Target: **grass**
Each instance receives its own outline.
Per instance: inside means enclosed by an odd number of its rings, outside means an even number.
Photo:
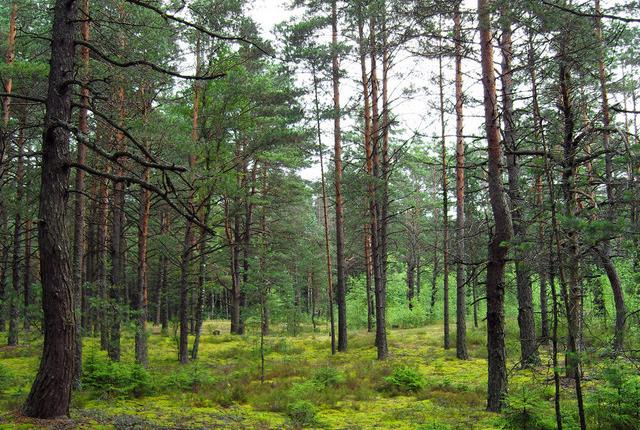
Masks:
[[[502,427],[502,416],[485,412],[486,359],[483,328],[469,330],[470,360],[462,361],[455,359],[455,349],[443,350],[441,326],[436,324],[410,329],[393,329],[389,331],[390,358],[383,362],[375,360],[374,335],[363,330],[350,331],[349,352],[331,356],[326,330],[314,332],[308,330],[296,337],[274,334],[265,340],[265,381],[260,383],[259,339],[255,335],[237,336],[211,334],[215,331],[228,332],[227,321],[210,321],[204,326],[199,360],[182,367],[177,362],[175,341],[153,329],[149,339],[149,379],[153,387],[140,396],[86,386],[73,396],[71,420],[51,424],[23,419],[18,412],[37,369],[41,339],[31,337],[24,346],[0,348],[0,364],[3,369],[4,387],[0,385],[0,429],[30,428],[127,429],[203,429],[207,428],[254,429],[306,428],[347,429],[391,428],[396,429],[494,429]],[[544,414],[553,415],[551,375],[545,366],[533,371],[510,370],[510,393],[533,393]],[[389,391],[384,386],[397,369],[410,369],[420,376],[419,389]],[[94,366],[106,363],[105,353],[99,350],[99,338],[85,338],[84,343],[84,359],[93,361]],[[122,364],[125,368],[133,363],[132,336],[124,336]],[[572,410],[571,389],[569,384],[563,397],[567,414]]]

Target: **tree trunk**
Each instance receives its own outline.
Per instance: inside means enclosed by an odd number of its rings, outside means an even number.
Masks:
[[[613,184],[613,162],[610,150],[610,136],[608,130],[610,126],[610,118],[607,83],[607,79],[604,61],[605,48],[603,40],[601,25],[601,15],[600,0],[595,0],[595,11],[596,15],[595,24],[596,37],[599,46],[598,59],[599,78],[601,94],[601,102],[603,122],[603,130],[602,134],[603,148],[606,152],[605,157],[605,185],[608,204],[606,218],[610,223],[615,223],[615,200]],[[615,331],[613,347],[615,353],[619,353],[623,350],[626,307],[624,299],[624,294],[618,274],[610,256],[611,252],[610,239],[602,242],[602,249],[599,254],[610,284],[613,294],[616,313],[615,324]]]
[[[8,338],[8,346],[17,345],[19,336],[20,298],[20,261],[21,257],[20,246],[22,239],[22,219],[24,187],[24,166],[23,155],[25,140],[24,130],[26,126],[26,110],[21,116],[22,118],[17,140],[17,161],[15,179],[16,191],[15,198],[16,208],[14,222],[12,264],[12,292],[10,296],[10,316]]]
[[[7,210],[2,199],[0,199],[0,228],[2,228],[2,252],[0,264],[0,331],[5,331],[5,312],[2,308],[6,299],[6,288],[10,247],[10,231],[9,233]],[[12,78],[9,78],[3,83],[5,92],[9,95],[3,99],[3,114],[2,129],[0,135],[0,190],[2,189],[7,166],[5,160],[5,155],[7,152],[10,139],[10,134],[8,128],[10,117],[10,108],[13,83]],[[5,59],[7,65],[9,66],[13,63],[15,56],[16,21],[17,17],[18,5],[15,1],[12,6],[9,21],[9,30],[7,36],[7,49]]]
[[[334,135],[334,154],[335,170],[334,174],[335,196],[336,226],[336,265],[337,289],[336,300],[338,307],[338,351],[346,353],[347,347],[346,293],[345,264],[344,248],[345,244],[344,221],[344,206],[342,192],[342,177],[343,173],[342,162],[341,133],[341,115],[339,81],[339,76],[338,31],[337,0],[332,0],[332,13],[331,17],[332,31],[332,64]]]
[[[494,219],[494,227],[489,244],[486,282],[487,300],[488,396],[487,409],[491,411],[500,411],[504,403],[507,387],[504,305],[504,271],[508,250],[507,242],[512,238],[511,217],[506,204],[503,191],[501,162],[502,154],[498,121],[496,86],[493,64],[493,53],[490,8],[487,0],[478,0],[478,9],[481,52],[482,78],[484,94],[485,125],[488,143],[488,176],[489,196]]]
[[[74,231],[73,254],[73,272],[76,289],[75,294],[77,332],[76,337],[76,360],[74,380],[74,387],[79,389],[82,372],[82,298],[84,281],[83,276],[84,241],[85,211],[85,172],[81,169],[76,169],[75,186]],[[79,113],[79,131],[84,137],[89,135],[88,117],[89,93],[88,81],[89,77],[89,50],[88,46],[81,46],[81,56],[83,68],[83,85],[81,89],[81,107]],[[89,0],[83,0],[82,6],[80,10],[82,22],[81,31],[83,42],[89,42]],[[82,165],[86,160],[87,148],[82,141],[78,141],[77,162]]]
[[[371,98],[372,117],[371,136],[371,155],[370,159],[371,167],[370,209],[371,213],[371,243],[374,279],[376,318],[376,336],[375,341],[377,349],[377,358],[382,361],[388,357],[388,349],[386,331],[386,288],[383,277],[382,259],[382,245],[380,223],[381,204],[378,195],[378,183],[381,174],[380,170],[379,151],[380,133],[378,103],[378,92],[377,63],[376,21],[375,16],[371,15],[370,20]]]
[[[336,352],[334,311],[333,306],[334,302],[333,295],[332,270],[332,262],[330,250],[330,245],[328,211],[328,200],[324,166],[324,148],[322,142],[322,136],[320,118],[320,113],[318,89],[319,84],[315,67],[313,70],[314,92],[314,103],[316,122],[316,127],[319,151],[319,156],[321,175],[322,198],[323,212],[323,226],[325,250],[327,281],[327,289],[329,305],[331,347],[332,355]]]
[[[443,217],[442,221],[443,231],[442,243],[443,255],[443,327],[444,349],[450,349],[449,304],[449,227],[448,204],[448,186],[447,163],[447,155],[445,133],[444,90],[442,56],[442,38],[439,38],[439,50],[438,57],[439,73],[438,77],[439,95],[440,132],[441,156],[441,171],[442,209]],[[440,20],[440,31],[443,23]]]
[[[66,227],[66,213],[68,193],[69,169],[67,162],[69,155],[69,131],[58,124],[58,121],[69,122],[71,118],[72,86],[67,83],[74,77],[74,28],[77,4],[75,0],[57,0],[55,4],[52,32],[51,56],[42,151],[42,175],[40,199],[39,226],[40,272],[43,292],[44,340],[42,357],[36,378],[23,409],[25,416],[40,418],[50,418],[69,415],[76,343],[75,338],[74,288],[68,247],[69,243]]]
[[[368,192],[367,197],[368,209],[371,210],[372,204],[372,199],[375,197],[373,191],[373,184],[371,180],[372,171],[371,144],[371,131],[372,125],[369,86],[370,79],[367,74],[366,64],[367,42],[364,35],[364,16],[362,7],[359,7],[357,20],[358,30],[359,55],[360,59],[362,92],[363,96],[363,119],[364,131],[363,136],[366,161],[365,169],[368,176],[367,187]],[[367,328],[370,333],[373,328],[373,319],[374,309],[373,298],[371,292],[371,285],[374,275],[374,266],[372,252],[372,239],[371,222],[364,224],[364,246],[366,278],[367,316]]]
[[[514,239],[517,243],[514,249],[518,310],[519,335],[521,350],[521,366],[528,367],[538,363],[537,342],[534,317],[531,279],[526,260],[527,255],[522,249],[522,245],[526,240],[526,222],[523,218],[522,211],[525,202],[521,195],[519,182],[520,178],[520,170],[517,157],[514,153],[517,149],[517,139],[513,114],[513,98],[512,59],[513,55],[512,46],[511,26],[508,6],[504,5],[501,11],[502,25],[502,35],[500,41],[500,47],[502,55],[502,68],[501,72],[503,111],[503,133],[505,145],[507,150],[508,192],[511,202],[511,216],[513,224]]]
[[[30,310],[32,293],[31,292],[31,284],[32,280],[31,269],[31,257],[32,249],[31,245],[32,231],[32,221],[28,218],[25,224],[25,237],[24,254],[23,283],[24,329],[26,331],[30,331],[31,327],[31,314]]]
[[[466,295],[464,262],[465,258],[465,177],[464,169],[465,157],[465,145],[463,133],[463,98],[462,65],[462,31],[461,24],[460,3],[456,1],[454,14],[455,64],[455,101],[456,123],[456,240],[457,244],[456,287],[457,296],[456,305],[456,354],[459,359],[468,360],[468,354],[466,340]]]

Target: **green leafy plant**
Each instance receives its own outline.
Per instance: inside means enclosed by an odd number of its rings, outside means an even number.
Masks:
[[[145,368],[137,364],[127,364],[98,359],[94,354],[90,354],[85,363],[82,382],[85,387],[92,388],[111,397],[141,397],[152,393],[156,389],[149,373]]]
[[[316,416],[317,414],[317,408],[310,402],[303,400],[299,400],[290,404],[287,408],[287,415],[294,427],[299,428],[316,424],[317,420]]]
[[[345,379],[344,375],[336,369],[332,367],[323,367],[317,370],[313,377],[313,381],[324,388],[334,386],[334,387],[344,383]]]
[[[383,391],[387,392],[393,395],[411,393],[416,393],[425,387],[425,379],[418,371],[409,367],[403,366],[395,368],[391,374],[384,378]]]

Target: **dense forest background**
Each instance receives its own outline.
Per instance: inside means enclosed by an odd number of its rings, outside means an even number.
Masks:
[[[639,22],[637,1],[497,0],[493,1],[297,0],[287,2],[287,19],[273,28],[261,28],[248,0],[6,0],[0,4],[2,128],[0,146],[0,340],[0,427],[161,428],[558,428],[636,429],[640,427],[640,249],[638,91]]]

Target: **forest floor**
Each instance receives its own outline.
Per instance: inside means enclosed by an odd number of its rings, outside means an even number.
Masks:
[[[0,347],[0,429],[52,428],[57,429],[206,429],[217,428],[240,429],[319,428],[334,429],[490,429],[503,428],[505,416],[485,412],[486,368],[485,330],[481,327],[469,330],[469,361],[456,360],[455,347],[445,351],[442,347],[442,326],[434,324],[423,328],[389,330],[390,358],[383,362],[377,361],[373,334],[363,330],[351,331],[349,335],[349,351],[332,356],[326,331],[306,332],[295,336],[274,334],[264,339],[264,382],[261,382],[260,338],[254,335],[238,336],[227,335],[228,321],[207,322],[203,332],[198,361],[182,366],[177,363],[176,341],[172,335],[161,335],[156,327],[149,338],[149,372],[133,366],[133,340],[130,332],[122,338],[123,363],[114,365],[108,362],[97,338],[85,339],[84,350],[85,374],[83,390],[74,394],[70,420],[43,423],[21,417],[18,411],[27,394],[37,368],[40,341],[36,339],[19,347]],[[510,363],[509,390],[526,407],[529,398],[536,397],[542,401],[543,415],[553,422],[553,388],[551,372],[546,364],[533,371],[518,370],[515,363]],[[565,388],[564,400],[568,411],[571,390]]]

